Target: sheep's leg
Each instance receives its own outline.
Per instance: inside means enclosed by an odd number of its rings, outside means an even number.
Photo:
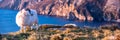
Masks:
[[[20,27],[20,32],[22,32],[22,27]]]
[[[24,33],[26,32],[26,26],[23,27]]]
[[[31,30],[36,29],[37,30],[38,29],[37,24],[38,26],[38,21],[36,20],[32,23]]]
[[[39,26],[38,28],[38,20],[35,21],[36,30],[38,30]]]
[[[33,29],[31,25],[30,28],[31,31]]]
[[[23,26],[21,27],[20,28],[20,32],[22,32],[23,34],[24,30],[24,26]]]

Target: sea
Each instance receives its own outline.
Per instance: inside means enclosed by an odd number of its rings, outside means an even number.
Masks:
[[[114,23],[109,22],[97,22],[93,21],[91,22],[83,21],[85,22],[77,21],[72,21],[59,17],[54,16],[42,15],[38,15],[39,23],[39,25],[46,24],[51,24],[63,26],[66,24],[75,24],[80,27],[88,26],[91,27],[98,27],[102,25],[109,24],[110,25]],[[21,27],[17,26],[15,18],[16,18],[16,14],[19,12],[16,10],[12,10],[4,9],[0,9],[0,34],[6,34],[11,32],[15,32],[20,30],[20,28]]]

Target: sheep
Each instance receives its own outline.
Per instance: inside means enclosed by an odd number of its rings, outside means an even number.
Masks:
[[[38,24],[38,19],[36,10],[30,9],[28,8],[24,8],[26,9],[23,9],[17,13],[16,18],[16,24],[21,28],[19,29],[24,30],[25,33],[26,27],[30,27],[30,29],[33,24]],[[23,32],[23,31],[22,30],[22,32]]]

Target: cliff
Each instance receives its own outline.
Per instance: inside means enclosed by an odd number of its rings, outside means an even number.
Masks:
[[[74,20],[87,21],[94,21],[92,20],[97,21],[115,21],[120,22],[120,0],[4,0],[0,1],[0,8],[9,9],[20,10],[24,8],[31,8],[37,10],[38,13],[42,15],[46,15],[59,16],[63,17],[70,20]]]

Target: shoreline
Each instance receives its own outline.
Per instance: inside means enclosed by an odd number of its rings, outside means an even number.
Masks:
[[[53,17],[60,18],[67,20],[72,21],[85,22],[109,22],[116,23],[120,23],[120,19],[116,20],[112,20],[108,21],[109,20],[98,21],[94,20],[92,21],[88,21],[84,20],[86,21],[76,20],[70,20],[63,16],[52,15],[42,14],[38,13],[38,15],[47,16]],[[0,8],[1,9],[5,10],[9,10],[20,11],[18,10],[5,8]]]

